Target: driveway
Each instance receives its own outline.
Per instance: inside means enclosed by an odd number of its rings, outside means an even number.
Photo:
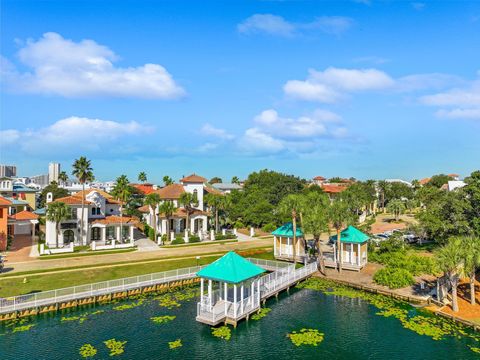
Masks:
[[[32,235],[15,235],[11,246],[7,254],[7,260],[9,263],[14,262],[20,262],[32,260],[29,254],[33,251]]]

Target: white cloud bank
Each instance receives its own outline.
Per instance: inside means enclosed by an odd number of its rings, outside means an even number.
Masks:
[[[21,73],[3,59],[2,75],[6,80],[9,87],[15,91],[33,93],[53,94],[68,97],[83,97],[98,96],[152,98],[161,99],[172,99],[182,97],[185,93],[184,89],[177,84],[167,70],[159,64],[147,64],[136,67],[117,67],[113,64],[118,58],[116,54],[107,47],[99,44],[92,40],[82,40],[78,42],[63,38],[60,34],[50,32],[45,34],[38,40],[28,40],[18,53],[18,57],[22,64],[32,70]]]
[[[28,154],[56,154],[57,156],[63,154],[76,154],[80,151],[84,151],[97,152],[102,151],[111,152],[122,147],[122,141],[132,136],[138,136],[150,132],[151,128],[142,125],[134,121],[124,123],[108,120],[94,119],[72,116],[58,121],[47,127],[38,129],[27,129],[22,131],[11,129],[0,131],[0,136],[2,139],[1,145],[4,150],[16,151],[17,148]]]
[[[237,25],[238,32],[245,34],[258,34],[262,33],[275,36],[286,37],[291,37],[310,31],[318,31],[329,34],[339,35],[349,29],[353,24],[353,20],[347,17],[337,16],[324,16],[316,18],[311,22],[296,23],[288,21],[281,16],[270,14],[254,14]]]

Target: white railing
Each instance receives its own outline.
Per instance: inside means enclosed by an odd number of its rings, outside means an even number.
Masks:
[[[23,295],[7,298],[0,298],[0,313],[7,313],[41,306],[52,305],[61,302],[70,301],[89,297],[109,294],[168,282],[192,278],[196,277],[196,273],[205,266],[192,267],[155,273],[120,279],[54,290]]]
[[[293,265],[291,263],[279,261],[253,258],[247,258],[248,261],[252,262],[252,263],[261,267],[267,270],[271,270],[275,271],[284,268],[286,268]]]

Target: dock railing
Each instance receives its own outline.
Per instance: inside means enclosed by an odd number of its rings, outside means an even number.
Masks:
[[[205,266],[190,267],[172,270],[114,280],[107,281],[59,289],[22,295],[8,298],[0,298],[0,313],[8,313],[40,306],[47,306],[62,302],[71,301],[94,296],[105,295],[118,292],[180,280],[188,279],[196,277],[196,273]]]

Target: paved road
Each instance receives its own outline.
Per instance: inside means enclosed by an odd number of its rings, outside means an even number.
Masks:
[[[258,247],[273,246],[272,239],[255,239],[255,240],[221,244],[213,242],[207,245],[203,245],[171,248],[163,248],[159,247],[151,251],[139,251],[123,253],[97,255],[59,259],[22,261],[14,262],[7,258],[6,269],[9,274],[19,272],[41,270],[48,270],[80,266],[94,266],[122,262],[134,262],[152,259],[158,259],[170,257],[195,256],[216,252],[226,252],[232,250],[245,250]]]

